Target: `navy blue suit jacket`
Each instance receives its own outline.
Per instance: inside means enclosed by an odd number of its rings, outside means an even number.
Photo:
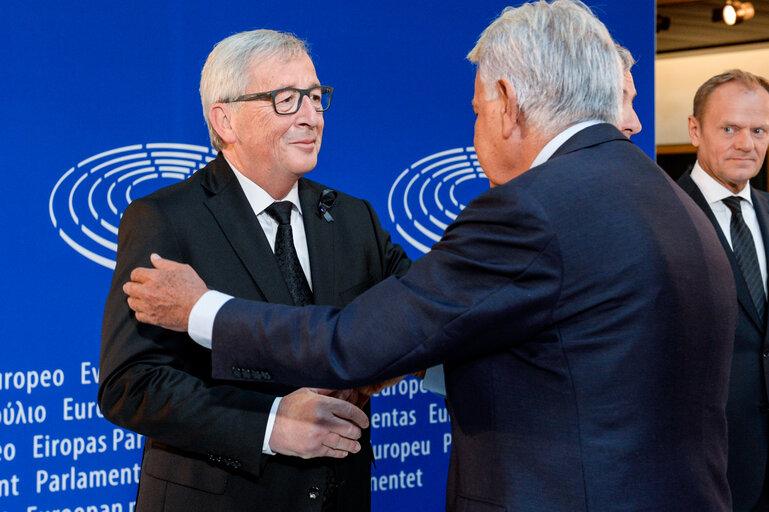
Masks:
[[[588,127],[568,140],[546,163],[480,195],[469,204],[430,253],[414,263],[406,277],[386,279],[343,309],[272,306],[237,299],[227,302],[216,317],[213,338],[213,372],[218,378],[251,379],[340,387],[377,381],[444,362],[453,438],[446,508],[453,511],[710,511],[727,512],[731,505],[726,476],[726,403],[733,334],[737,316],[735,290],[728,263],[713,228],[699,208],[649,158],[609,124]]]
[[[727,474],[732,494],[734,512],[751,512],[758,501],[764,485],[769,447],[769,420],[767,412],[767,367],[769,360],[767,349],[767,325],[760,318],[730,246],[723,234],[711,209],[700,190],[691,178],[690,173],[686,173],[677,181],[702,209],[715,227],[722,245],[729,259],[736,285],[739,308],[727,406],[728,440],[729,444]],[[751,188],[751,195],[764,243],[769,239],[769,195]]]

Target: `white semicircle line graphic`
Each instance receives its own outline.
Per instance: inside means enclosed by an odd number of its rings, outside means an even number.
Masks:
[[[140,158],[146,158],[148,153],[137,153],[135,154],[129,155],[113,159],[102,163],[94,167],[90,171],[90,173],[93,174],[97,172],[101,169],[105,167],[116,163],[125,161],[130,160],[134,160]]]
[[[446,176],[441,181],[446,182],[456,177],[461,175],[475,172],[471,169],[473,168],[467,168],[466,166],[466,168],[456,171]]]
[[[420,171],[420,174],[425,174],[437,167],[453,162],[460,161],[464,163],[460,164],[465,166],[469,165],[466,156],[458,156],[460,157],[447,158],[434,163]]]
[[[155,158],[179,158],[184,160],[188,160],[192,159],[202,161],[203,157],[202,155],[199,155],[187,153],[166,151],[150,151],[150,157]]]
[[[118,233],[118,228],[112,225],[103,219],[100,220],[100,225],[115,235],[119,234]]]
[[[442,230],[445,231],[445,230],[448,226],[449,225],[442,222],[441,222],[432,215],[428,215],[431,222]]]
[[[131,185],[132,187],[138,185],[138,184],[148,180],[158,178],[160,174],[156,173],[152,173],[154,174],[149,174],[145,176],[140,177],[133,181]]]
[[[186,174],[181,173],[165,172],[164,172],[160,174],[162,178],[175,178],[181,181],[182,180],[186,179]]]
[[[420,189],[419,194],[419,200],[420,206],[422,210],[425,215],[428,215],[428,211],[425,205],[424,200],[424,195],[425,189],[430,182],[432,180],[428,177],[425,181]]]
[[[408,205],[407,198],[411,187],[414,183],[419,177],[421,175],[416,174],[409,182],[404,193],[404,208],[409,220],[413,219],[412,214]]]
[[[89,191],[88,198],[88,206],[94,219],[98,221],[98,215],[93,205],[93,195],[94,191],[102,181],[102,178],[98,178],[91,187]]]
[[[117,215],[118,213],[117,209],[113,202],[112,197],[113,190],[118,182],[114,181],[110,186],[108,191],[107,196],[108,205],[113,214]]]
[[[430,249],[430,248],[414,239],[414,238],[407,234],[399,224],[396,224],[396,229],[401,236],[405,239],[413,246],[424,253],[427,253]]]
[[[438,235],[430,231],[419,223],[418,221],[414,220],[413,223],[416,228],[426,236],[431,239],[435,241],[439,241],[441,237]]]
[[[115,251],[117,250],[117,244],[106,239],[98,235],[89,229],[85,225],[81,225],[81,231],[87,236],[98,244],[108,249]]]
[[[110,260],[87,249],[78,244],[68,236],[61,228],[58,232],[61,238],[71,247],[76,251],[88,259],[108,268],[114,270],[116,265],[115,262]]]
[[[144,160],[132,163],[118,167],[104,174],[104,178],[110,177],[114,174],[118,173],[130,168],[137,167],[144,165],[150,165],[152,164],[150,160]]]
[[[440,188],[441,188],[443,183],[439,181],[435,189],[434,195],[435,203],[439,210],[442,212],[444,211],[444,207],[441,202],[439,198],[439,194]]]
[[[86,172],[77,180],[75,184],[72,188],[70,192],[68,201],[69,209],[71,217],[75,223],[75,224],[79,224],[79,220],[76,214],[74,209],[73,198],[77,188],[88,176]]]
[[[127,179],[140,174],[144,174],[156,171],[155,167],[146,167],[141,169],[140,169],[124,174],[117,179],[117,182],[121,182]]]
[[[173,182],[181,182],[215,158],[215,151],[207,147],[188,144],[166,143],[151,143],[125,146],[102,152],[84,159],[61,176],[53,187],[48,203],[48,211],[52,224],[66,244],[85,257],[108,268],[113,268],[119,229],[116,222],[107,222],[113,216],[122,217],[122,209],[126,205],[115,194],[125,195],[126,202],[130,203],[139,190],[144,193],[145,187],[135,188],[138,184],[161,178]],[[145,189],[149,192],[167,183],[152,183]]]
[[[54,212],[53,207],[53,203],[55,195],[59,187],[64,180],[75,171],[74,167],[68,171],[59,179],[54,187],[49,199],[49,214],[54,228],[57,228],[57,221]]]
[[[174,165],[184,167],[189,167],[194,168],[200,164],[200,162],[196,162],[187,160],[173,159],[158,159],[154,161],[156,165]]]
[[[472,166],[467,162],[463,162],[463,163],[451,165],[433,174],[433,178],[436,178],[446,173],[456,169],[465,169],[472,170]]]
[[[388,209],[391,221],[395,222],[392,204],[392,199],[394,191],[398,184],[401,180],[409,171],[408,167],[397,177],[394,183],[391,187],[388,197]]]
[[[144,146],[148,149],[157,149],[155,148],[164,149],[182,149],[199,152],[205,154],[212,150],[202,146],[186,144],[176,143],[149,143]]]
[[[139,145],[134,145],[130,146],[127,146],[103,152],[96,155],[90,157],[78,163],[77,168],[81,167],[95,160],[114,154],[129,151],[141,150],[143,146]]]
[[[448,150],[430,155],[418,161],[411,165],[411,169],[418,167],[424,163],[433,159],[442,157],[447,155],[459,153],[464,150],[461,148],[457,148]]]

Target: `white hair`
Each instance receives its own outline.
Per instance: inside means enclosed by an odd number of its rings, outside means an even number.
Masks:
[[[618,44],[617,43],[616,47],[622,63],[622,68],[623,74],[630,71],[630,70],[636,62],[635,59],[628,49]]]
[[[224,142],[212,127],[209,117],[210,108],[214,103],[232,100],[245,93],[248,86],[250,67],[274,56],[281,56],[288,59],[308,53],[307,44],[292,34],[265,29],[258,29],[234,34],[217,43],[209,55],[202,70],[200,84],[200,93],[203,112],[207,123],[212,146],[218,150],[222,149]],[[233,108],[237,108],[237,104],[233,104]]]
[[[622,84],[622,67],[617,49],[605,26],[596,18],[585,4],[578,0],[556,0],[551,3],[541,0],[516,8],[509,7],[485,29],[467,58],[478,66],[480,78],[486,90],[487,100],[497,96],[497,80],[504,78],[510,82],[515,92],[520,110],[527,123],[535,130],[552,135],[577,122],[594,119],[617,125],[621,116]]]

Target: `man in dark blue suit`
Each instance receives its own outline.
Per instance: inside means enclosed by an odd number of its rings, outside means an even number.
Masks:
[[[769,366],[769,347],[767,342],[766,295],[767,272],[766,243],[769,238],[769,195],[750,186],[749,182],[761,169],[769,143],[769,80],[740,70],[731,70],[707,80],[695,94],[693,113],[689,118],[689,131],[692,142],[697,148],[697,161],[693,169],[678,181],[681,186],[703,210],[715,227],[730,262],[737,290],[739,312],[732,363],[727,411],[728,431],[728,476],[735,512],[769,511],[769,488],[766,471],[769,448],[769,420],[767,410],[767,370]],[[745,254],[741,253],[740,237],[747,241]],[[746,228],[749,238],[741,233]]]
[[[217,377],[336,386],[370,383],[444,362],[453,438],[446,507],[453,511],[730,511],[731,505],[726,475],[726,402],[733,332],[736,324],[736,295],[727,260],[704,213],[615,127],[620,120],[622,70],[615,46],[604,26],[579,1],[557,0],[508,9],[484,31],[468,58],[478,65],[474,96],[476,152],[493,188],[472,201],[433,248],[402,279],[388,278],[341,310],[324,307],[290,308],[227,298],[213,320],[213,372]],[[154,256],[155,269],[136,269],[124,289],[139,320],[185,331],[199,298],[215,296],[189,267]]]

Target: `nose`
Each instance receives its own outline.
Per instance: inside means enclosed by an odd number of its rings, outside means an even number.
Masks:
[[[751,152],[754,148],[754,141],[749,130],[739,130],[737,134],[734,139],[734,147],[738,150],[746,152]]]
[[[630,108],[628,112],[625,113],[625,118],[623,121],[622,130],[624,134],[628,137],[635,134],[639,133],[642,129],[642,125],[634,109]]]
[[[322,122],[323,118],[322,112],[318,112],[307,97],[303,97],[299,110],[296,114],[298,123],[312,127],[316,127]]]

